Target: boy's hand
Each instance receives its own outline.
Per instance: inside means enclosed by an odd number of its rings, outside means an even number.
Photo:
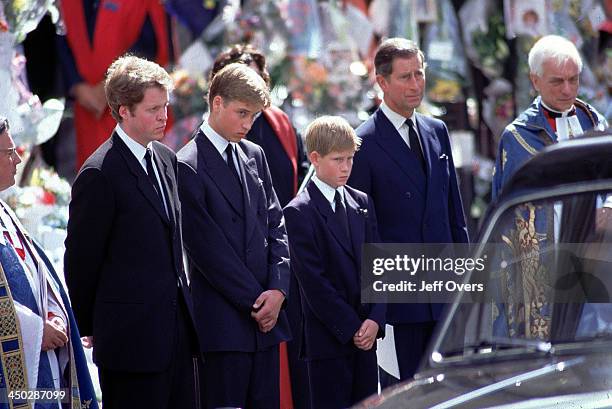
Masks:
[[[281,291],[275,289],[265,291],[258,297],[253,306],[253,311],[250,315],[257,321],[260,331],[265,333],[270,331],[276,324],[280,310],[284,301],[285,297]]]
[[[362,324],[360,328],[354,336],[353,341],[356,347],[366,351],[371,349],[373,345],[376,340],[376,336],[378,332],[379,327],[377,323],[370,319],[366,319]]]

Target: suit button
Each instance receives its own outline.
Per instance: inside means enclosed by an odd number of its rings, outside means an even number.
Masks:
[[[409,198],[411,198],[411,192],[406,192],[405,195]]]

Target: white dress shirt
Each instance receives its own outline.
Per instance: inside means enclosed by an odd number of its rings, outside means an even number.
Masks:
[[[222,157],[227,164],[227,155],[226,150],[228,145],[232,144],[235,154],[233,158],[233,164],[239,176],[240,174],[240,169],[237,162],[238,158],[237,144],[229,141],[223,137],[212,128],[209,124],[205,119],[200,128],[200,129],[213,145]]]
[[[406,144],[411,148],[409,138],[409,126],[405,123],[406,119],[411,119],[414,126],[415,131],[419,140],[421,146],[419,147],[422,152],[422,142],[416,121],[416,111],[413,112],[410,118],[406,118],[392,110],[387,104],[383,101],[380,106],[383,113],[389,120],[398,132]]]
[[[318,178],[315,173],[312,178],[313,182],[321,192],[325,198],[330,204],[335,213],[335,193],[337,190],[340,194],[341,201],[346,209],[346,204],[344,196],[344,186],[339,186],[336,190],[332,187]]]
[[[117,124],[115,131],[128,148],[137,159],[140,164],[145,172],[147,174],[146,158],[145,160],[146,150],[151,149],[152,145],[152,141],[145,147],[140,144],[133,139]],[[163,200],[162,199],[167,216],[169,214],[164,190],[162,187],[159,171],[154,161],[152,160],[153,168],[158,185],[161,189],[160,190]]]

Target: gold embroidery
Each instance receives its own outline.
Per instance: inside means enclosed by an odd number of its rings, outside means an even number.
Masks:
[[[515,208],[514,228],[510,231],[508,236],[502,234],[502,241],[508,245],[514,256],[519,262],[513,267],[517,270],[504,272],[504,290],[507,294],[506,315],[511,336],[523,335],[529,338],[549,339],[550,331],[550,316],[545,311],[551,298],[548,272],[541,259],[540,243],[546,239],[547,235],[536,230],[536,213],[546,217],[544,208],[536,208],[533,204],[529,203]]]
[[[575,107],[580,109],[587,115],[593,126],[594,127],[598,125],[598,122],[589,109],[587,103],[584,102],[578,99],[576,99],[574,103]]]
[[[511,124],[507,126],[507,128],[512,133],[516,140],[526,151],[532,155],[536,155],[538,152],[537,150],[528,144],[516,129],[514,125]]]
[[[11,301],[7,299],[2,299],[4,300],[0,300],[0,340],[4,340],[4,339],[12,336],[16,333],[17,329],[16,323],[12,316],[12,312],[13,308]]]
[[[2,376],[5,380],[6,390],[24,390],[28,388],[27,373],[25,367],[25,360],[23,352],[23,342],[17,316],[12,299],[11,294],[2,265],[0,263],[0,286],[6,291],[6,295],[0,298],[0,323],[2,324],[1,341],[13,340],[18,342],[18,349],[7,351],[3,350],[4,345],[0,343],[0,358],[2,366]],[[32,408],[30,401],[23,405],[17,405],[9,398],[9,407],[13,409],[20,408]]]
[[[16,353],[7,354],[4,364],[6,365],[7,379],[9,385],[11,385],[11,388],[17,390],[23,390],[28,388],[23,371],[23,363],[21,359],[20,351],[14,352]]]

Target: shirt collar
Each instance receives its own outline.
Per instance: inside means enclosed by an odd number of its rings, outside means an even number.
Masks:
[[[415,109],[410,117],[410,118],[405,117],[392,110],[384,101],[380,104],[380,108],[385,115],[397,130],[399,130],[405,122],[407,120],[405,119],[411,119],[415,125],[416,123],[416,113]]]
[[[121,139],[127,146],[137,159],[142,163],[144,160],[147,148],[151,149],[152,142],[149,143],[146,148],[137,142],[133,139],[123,130],[119,124],[116,125],[115,131]]]
[[[321,192],[325,198],[330,204],[334,203],[335,195],[336,190],[340,193],[341,199],[344,204],[344,187],[340,186],[336,189],[332,187],[318,178],[315,173],[312,178],[313,182]]]
[[[545,110],[547,110],[552,113],[551,117],[566,117],[575,113],[575,106],[573,105],[567,110],[563,111],[559,111],[551,108],[545,104],[543,100],[540,100],[541,104]]]
[[[204,120],[200,128],[205,135],[211,142],[219,153],[223,156],[225,151],[227,147],[230,142],[224,138],[218,133],[209,125],[208,120]]]

